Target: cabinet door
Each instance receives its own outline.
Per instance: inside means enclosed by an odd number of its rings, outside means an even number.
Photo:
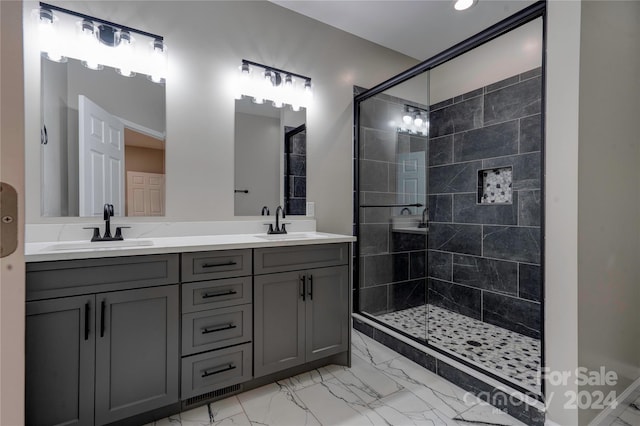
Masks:
[[[105,424],[174,403],[179,400],[178,389],[178,373],[179,351],[178,347],[179,303],[179,285],[173,285],[136,290],[96,294],[97,309],[96,316],[97,332],[96,337],[95,418],[97,424]]]
[[[254,376],[259,377],[301,364],[305,361],[304,352],[304,332],[305,308],[302,293],[303,287],[302,282],[303,272],[288,272],[254,277]]]
[[[93,316],[95,296],[91,295],[32,302],[26,303],[26,424],[31,425],[93,425],[94,369],[95,332]]]
[[[328,268],[315,269],[307,271],[306,338],[306,362],[312,361],[348,350],[349,316],[348,298],[349,294],[349,282],[348,265]]]

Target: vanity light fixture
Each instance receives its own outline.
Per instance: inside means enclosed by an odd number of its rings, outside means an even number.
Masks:
[[[455,0],[454,3],[454,9],[457,11],[461,11],[466,10],[470,8],[476,4],[478,0]]]
[[[45,3],[40,3],[40,8],[34,11],[33,15],[38,19],[39,42],[42,56],[56,62],[65,62],[67,58],[79,59],[85,67],[96,70],[100,70],[107,66],[113,68],[122,76],[130,77],[138,73],[147,75],[154,82],[163,83],[166,77],[167,63],[167,49],[163,37]]]
[[[399,132],[427,136],[429,124],[428,117],[428,111],[418,107],[410,105],[405,105],[402,120],[402,125],[396,129]]]
[[[302,107],[307,108],[312,100],[312,85],[310,77],[305,76],[243,59],[240,68],[240,74],[236,91],[238,99],[244,96],[250,97],[255,104],[262,104],[268,100],[275,108],[281,108],[289,104],[294,111],[299,111]],[[254,72],[253,68],[260,70],[259,72]]]
[[[61,55],[58,47],[55,42],[58,22],[57,17],[54,17],[53,11],[50,9],[42,6],[37,12],[38,21],[39,43],[41,47],[41,51],[43,56],[52,61],[61,63],[67,61],[67,58]]]

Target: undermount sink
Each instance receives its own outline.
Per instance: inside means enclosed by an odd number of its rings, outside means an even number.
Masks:
[[[45,250],[52,251],[77,250],[90,250],[114,248],[140,247],[151,246],[154,244],[152,240],[131,239],[131,240],[110,241],[82,242],[74,242],[54,244],[45,248]]]
[[[323,236],[315,233],[290,233],[288,234],[276,234],[256,235],[256,237],[262,239],[272,241],[297,240],[298,239],[311,239],[320,238]]]

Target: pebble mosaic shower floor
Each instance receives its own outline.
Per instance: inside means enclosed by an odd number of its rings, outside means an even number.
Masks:
[[[540,387],[538,381],[540,369],[541,352],[540,341],[448,310],[431,305],[423,305],[416,307],[380,315],[378,319],[408,334],[423,340],[428,329],[428,342],[433,345],[452,352],[532,392],[540,394]]]

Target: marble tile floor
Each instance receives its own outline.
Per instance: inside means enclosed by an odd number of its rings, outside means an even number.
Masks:
[[[536,394],[540,393],[539,375],[541,363],[541,341],[432,305],[422,305],[413,308],[377,315],[378,319],[393,327],[425,341],[425,333],[429,343],[461,356],[494,373]]]
[[[612,413],[601,422],[601,426],[636,426],[640,425],[640,388],[636,388],[626,400],[621,403]]]
[[[352,336],[352,367],[328,366],[214,402],[155,422],[153,426],[176,425],[186,426],[209,425],[270,425],[275,426],[350,425],[524,425],[522,423],[373,340],[354,330]]]

